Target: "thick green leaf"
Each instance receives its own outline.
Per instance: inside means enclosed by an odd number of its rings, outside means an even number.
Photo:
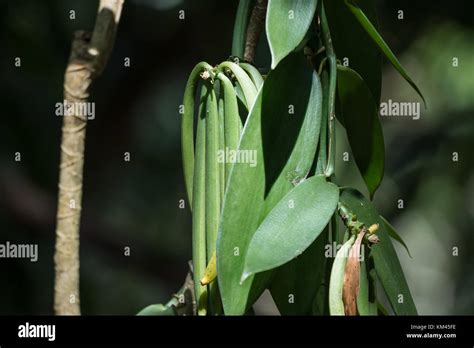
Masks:
[[[271,68],[273,69],[289,54],[297,48],[304,38],[309,29],[313,19],[317,5],[317,0],[269,0],[266,17],[266,32],[272,56]]]
[[[388,310],[385,307],[381,302],[377,301],[377,308],[378,314],[384,316],[388,316],[389,314]]]
[[[162,304],[154,304],[148,306],[143,309],[138,313],[137,312],[137,316],[173,316],[177,314],[175,312],[172,306],[166,306]]]
[[[377,307],[375,295],[374,293],[375,289],[372,279],[368,275],[367,269],[371,263],[366,261],[364,256],[364,260],[360,264],[360,270],[359,293],[357,299],[357,307],[359,315],[377,315]],[[367,255],[367,253],[364,254]]]
[[[300,255],[307,247],[311,245],[328,223],[336,208],[339,196],[339,190],[337,186],[327,181],[324,176],[314,176],[300,183],[286,195],[282,199],[268,214],[251,239],[246,256],[244,270],[242,276],[242,282],[253,274],[272,269],[284,264]]]
[[[318,76],[308,65],[303,54],[291,54],[273,71],[268,76],[259,92],[254,105],[246,122],[239,146],[240,153],[255,154],[256,161],[252,163],[237,162],[232,167],[222,213],[222,220],[219,231],[217,250],[217,264],[219,285],[226,314],[243,314],[264,289],[268,282],[270,276],[268,272],[249,277],[241,286],[240,281],[248,245],[258,227],[268,213],[295,184],[307,176],[313,161],[319,136],[321,117],[321,88]]]
[[[369,315],[370,310],[369,299],[369,287],[367,273],[366,269],[366,265],[364,261],[361,261],[360,266],[359,292],[357,299],[357,308],[359,315]]]
[[[350,250],[355,241],[355,237],[353,234],[342,246],[337,253],[332,266],[330,278],[329,289],[329,307],[330,315],[345,315],[344,306],[342,296],[344,281],[345,268]]]
[[[332,43],[338,59],[345,65],[346,64],[360,74],[370,90],[377,105],[380,103],[382,68],[382,61],[380,52],[378,48],[353,16],[343,1],[325,0],[324,5],[331,32]],[[377,16],[373,0],[358,0],[358,4],[376,28],[377,26]],[[337,117],[341,120],[340,114],[336,113]]]
[[[371,203],[358,190],[347,188],[341,190],[340,203],[353,213],[357,215],[358,220],[368,226],[378,222],[379,228],[377,232],[380,242],[372,247],[371,253],[373,257],[377,275],[384,289],[388,299],[396,315],[416,315],[417,311],[411,295],[398,258],[384,224],[376,210]]]
[[[338,86],[339,98],[343,115],[348,138],[356,163],[369,191],[371,198],[382,181],[384,170],[384,142],[382,129],[377,111],[378,109],[368,88],[358,73],[349,68],[338,66]]]
[[[389,60],[394,67],[415,90],[421,98],[426,108],[426,102],[421,92],[417,86],[407,73],[394,54],[390,48],[386,43],[378,32],[376,28],[367,17],[364,12],[355,1],[351,0],[345,0],[346,5],[361,25],[371,38],[377,45],[383,53]]]
[[[292,261],[280,267],[272,280],[270,288],[270,292],[277,307],[282,315],[308,315],[312,313],[312,307],[316,297],[324,279],[326,260],[324,253],[324,249],[328,242],[328,229],[326,228],[308,248],[302,254]]]
[[[410,257],[411,258],[412,258],[411,254],[406,243],[405,243],[401,237],[397,232],[393,226],[382,216],[380,216],[380,217],[385,225],[387,231],[391,238],[395,239],[398,242],[404,247]]]

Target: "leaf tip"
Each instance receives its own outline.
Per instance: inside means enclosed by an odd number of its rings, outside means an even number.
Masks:
[[[423,101],[425,111],[426,110],[428,109],[428,106],[426,101],[423,95],[421,96]]]
[[[274,70],[276,67],[278,63],[279,62],[275,60],[277,59],[272,58],[271,69],[272,70]]]
[[[252,275],[252,272],[251,272],[244,270],[244,272],[242,274],[240,281],[240,285],[242,285],[245,281],[246,280]]]
[[[271,70],[274,70],[278,65],[286,56],[280,52],[273,52],[273,50],[272,49],[271,56]]]

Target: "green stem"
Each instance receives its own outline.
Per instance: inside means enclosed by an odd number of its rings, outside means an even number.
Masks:
[[[192,190],[194,199],[192,201],[192,243],[193,265],[193,272],[195,296],[197,305],[197,315],[206,315],[207,309],[207,287],[201,286],[200,281],[204,274],[206,267],[206,199],[205,193],[206,183],[206,172],[205,174],[206,161],[206,101],[208,90],[203,86],[200,97],[200,105],[197,124],[195,164]]]
[[[335,160],[335,99],[337,75],[337,67],[336,56],[333,47],[328,24],[323,4],[321,4],[321,28],[324,44],[326,48],[326,53],[329,63],[329,86],[328,109],[328,126],[329,136],[328,157],[328,161],[325,173],[326,176],[330,177],[334,174]]]
[[[319,147],[317,163],[316,168],[316,175],[324,174],[325,170],[327,166],[327,117],[325,113],[329,112],[328,111],[328,84],[329,84],[327,71],[323,69],[321,76],[321,80],[323,99],[322,104],[323,116],[321,122],[321,129],[319,143]]]
[[[234,26],[232,46],[232,56],[235,56],[242,60],[244,56],[246,36],[247,27],[250,14],[252,0],[240,0],[238,7]]]

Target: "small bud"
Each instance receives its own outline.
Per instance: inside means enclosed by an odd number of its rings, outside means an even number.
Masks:
[[[210,74],[208,70],[204,70],[200,75],[200,77],[204,80],[208,80],[210,76]]]
[[[368,238],[369,243],[374,244],[380,243],[379,242],[380,240],[378,236],[374,234],[371,234]]]
[[[379,224],[375,224],[371,225],[368,229],[368,233],[370,234],[373,234],[378,230],[379,226]]]

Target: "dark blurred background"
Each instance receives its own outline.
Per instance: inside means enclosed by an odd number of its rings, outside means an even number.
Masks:
[[[231,40],[237,1],[126,0],[114,50],[104,74],[95,82],[91,98],[96,104],[96,118],[88,123],[86,141],[83,210],[81,232],[81,304],[83,314],[134,314],[148,304],[164,302],[182,285],[191,253],[190,209],[180,209],[179,202],[185,195],[181,164],[179,107],[188,73],[199,60],[216,64],[231,55]],[[472,152],[474,145],[474,46],[473,33],[474,3],[470,1],[378,1],[379,19],[382,34],[425,94],[429,106],[417,121],[406,118],[382,118],[387,152],[385,180],[375,199],[376,204],[408,243],[413,259],[397,246],[419,312],[425,314],[474,314],[474,234],[474,168]],[[62,84],[73,31],[93,29],[98,1],[60,0],[0,0],[0,242],[39,244],[39,260],[35,263],[22,259],[0,259],[0,273],[4,275],[0,290],[0,314],[53,314],[53,263],[61,117],[55,116],[55,103],[62,101]],[[385,64],[382,100],[418,101],[417,96],[390,65]],[[340,161],[337,171],[341,183],[364,187],[353,164]],[[339,128],[338,153],[345,151],[344,129]],[[269,300],[260,302],[260,313],[274,313]],[[452,57],[459,57],[459,67],[452,67]],[[452,162],[452,152],[458,152],[459,162]],[[15,57],[21,57],[21,68],[15,67]],[[124,67],[124,58],[130,58],[131,67]],[[125,247],[131,247],[131,256],[124,256]],[[15,162],[15,152],[21,153],[21,162]],[[130,162],[124,161],[124,152],[130,152]],[[397,208],[398,199],[403,199],[404,209]],[[452,248],[459,247],[459,256],[453,256]],[[75,19],[70,19],[70,10],[75,10]],[[265,64],[267,58],[259,58],[259,64]],[[403,11],[403,20],[398,19],[399,10]],[[186,18],[179,19],[181,9]]]

